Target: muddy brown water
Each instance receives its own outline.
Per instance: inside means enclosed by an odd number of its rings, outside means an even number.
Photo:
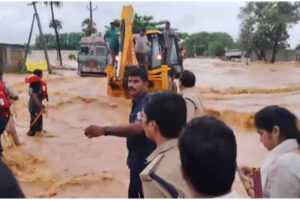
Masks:
[[[80,197],[108,198],[113,197],[127,197],[128,178],[129,174],[126,164],[127,151],[124,138],[106,137],[88,139],[83,135],[84,128],[90,124],[109,125],[127,124],[131,100],[106,96],[106,79],[102,77],[78,77],[75,71],[57,71],[56,75],[44,75],[48,83],[50,100],[48,104],[48,115],[44,117],[44,128],[47,132],[30,138],[26,134],[29,123],[29,115],[27,106],[28,96],[28,86],[24,84],[25,75],[11,74],[4,74],[5,81],[12,83],[14,88],[20,94],[20,100],[15,103],[12,110],[15,115],[18,126],[17,129],[22,145],[16,148],[12,147],[9,142],[4,141],[4,160],[15,174],[24,192],[27,197],[67,197],[71,198]],[[300,65],[295,63],[278,63],[274,65],[261,63],[252,63],[248,66],[242,63],[226,62],[214,59],[187,59],[184,63],[186,69],[194,71],[197,76],[197,86],[203,97],[205,108],[208,113],[220,118],[233,127],[238,142],[238,161],[239,165],[259,166],[267,152],[259,141],[259,137],[255,132],[253,125],[253,116],[256,111],[265,106],[272,104],[278,104],[286,107],[299,116],[300,112],[299,100],[300,96],[300,80],[297,75],[300,74]],[[242,198],[247,196],[237,175],[233,188]]]

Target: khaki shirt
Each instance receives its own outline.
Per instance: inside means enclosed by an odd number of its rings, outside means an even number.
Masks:
[[[191,88],[184,88],[181,92],[182,95],[186,102],[187,110],[187,122],[191,121],[193,118],[202,116],[205,114],[204,109],[203,102],[200,95],[199,91],[197,91],[197,88],[193,87]]]
[[[172,139],[157,147],[156,150],[147,158],[148,166],[141,172],[140,177],[142,182],[144,197],[147,198],[191,198],[192,196],[191,192],[182,176],[181,171],[181,165],[179,152],[178,147],[178,139]]]

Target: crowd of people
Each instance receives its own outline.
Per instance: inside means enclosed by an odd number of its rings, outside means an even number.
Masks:
[[[2,155],[3,149],[1,143],[1,138],[5,131],[8,123],[12,120],[12,117],[10,109],[13,100],[18,100],[18,95],[14,92],[9,84],[5,82],[3,78],[1,72],[0,77],[0,158],[0,198],[24,198],[24,195],[17,182],[9,168],[2,162]],[[26,78],[25,82],[29,84],[29,97],[28,108],[30,115],[30,122],[29,129],[27,133],[28,136],[34,136],[38,132],[43,132],[43,118],[42,114],[46,113],[46,109],[42,102],[44,99],[48,99],[47,89],[47,85],[42,79],[42,74],[43,74],[41,70],[35,70],[30,77]]]
[[[127,137],[128,157],[127,163],[130,170],[130,181],[128,193],[128,198],[201,198],[210,198],[214,197],[229,198],[238,198],[237,192],[232,191],[232,185],[235,179],[235,175],[238,168],[242,171],[245,176],[252,177],[252,168],[237,165],[237,143],[233,130],[223,122],[214,117],[206,115],[202,99],[196,91],[195,87],[196,77],[191,71],[184,71],[179,79],[180,85],[180,93],[162,92],[147,94],[147,74],[142,68],[135,68],[129,76],[128,83],[129,92],[133,98],[132,109],[130,115],[130,124],[125,126],[104,127],[93,125],[86,128],[85,135],[90,138],[101,136],[114,136]],[[286,109],[279,106],[269,106],[262,109],[255,114],[255,125],[261,141],[270,153],[261,167],[263,197],[267,198],[288,197],[300,197],[300,151],[299,147],[300,137],[296,116]]]
[[[136,57],[139,66],[145,69],[149,62],[147,53],[151,50],[151,44],[146,34],[147,30],[143,27],[139,32],[139,34],[135,34],[133,38]],[[116,58],[119,52],[120,45],[119,36],[119,30],[117,22],[111,22],[111,26],[106,32],[104,36],[104,40],[108,45],[111,54],[112,60],[112,66],[115,66],[116,62]],[[163,38],[163,51],[162,64],[168,64],[170,59],[171,53],[172,48],[175,34],[174,30],[170,26],[170,22],[166,22],[165,27],[162,32]],[[179,55],[182,60],[185,58],[185,50],[182,45],[179,49]]]
[[[127,164],[130,171],[130,180],[128,192],[128,198],[211,198],[215,197],[228,198],[235,198],[239,196],[231,189],[238,167],[245,176],[252,177],[254,172],[251,167],[237,165],[237,143],[233,130],[223,122],[214,117],[206,115],[202,100],[195,88],[196,77],[192,72],[185,70],[179,80],[180,93],[168,92],[159,92],[147,95],[148,76],[144,69],[136,68],[131,71],[128,81],[128,89],[133,99],[131,112],[129,118],[129,124],[122,126],[104,126],[91,125],[85,129],[85,135],[89,138],[104,136],[113,136],[126,137],[128,152]],[[254,117],[255,126],[263,144],[270,153],[264,161],[261,167],[261,182],[264,198],[300,198],[300,135],[297,117],[287,109],[276,105],[272,105],[259,110]],[[13,175],[1,160],[0,167],[0,197],[25,197]],[[40,81],[31,81],[30,90],[29,110],[34,121],[38,113],[45,112],[42,102],[43,98]],[[42,120],[29,130],[28,135],[32,136],[42,128]],[[6,119],[3,114],[5,110],[1,108],[1,130],[5,129]],[[40,77],[33,80],[39,80],[42,76],[41,71],[35,71],[34,75]],[[32,107],[36,108],[33,113]]]

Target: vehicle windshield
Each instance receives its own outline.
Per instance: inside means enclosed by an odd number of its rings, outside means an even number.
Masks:
[[[87,46],[80,46],[79,53],[79,54],[84,55],[88,55],[89,53],[90,48]]]
[[[150,69],[155,69],[160,67],[161,65],[162,60],[160,44],[159,43],[159,38],[158,36],[154,36],[151,41],[151,56],[152,54],[151,58]]]
[[[172,42],[172,46],[169,59],[169,62],[171,66],[179,63],[178,60],[179,60],[177,51],[176,46],[173,38]]]
[[[106,53],[106,47],[104,46],[96,46],[96,56],[106,56],[107,51]]]

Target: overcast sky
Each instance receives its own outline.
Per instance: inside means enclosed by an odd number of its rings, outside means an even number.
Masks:
[[[97,8],[93,14],[93,17],[99,31],[103,32],[104,26],[109,24],[113,19],[120,19],[122,7],[124,5],[132,4],[136,12],[142,15],[153,15],[155,20],[163,20],[167,19],[171,22],[171,26],[178,28],[182,32],[194,33],[202,31],[213,32],[226,32],[232,36],[236,40],[239,35],[239,28],[240,22],[237,17],[240,7],[247,3],[241,1],[225,2],[165,2],[101,2],[93,2],[93,6]],[[32,6],[26,5],[30,2],[0,2],[0,42],[13,43],[27,43],[33,12]],[[89,12],[87,9],[88,2],[64,2],[60,9],[55,9],[55,18],[61,20],[63,28],[60,32],[81,32],[81,23],[84,19],[89,17]],[[44,33],[54,33],[53,29],[49,29],[49,23],[51,19],[50,7],[47,8],[43,3],[39,3],[37,6]],[[288,41],[293,49],[300,41],[300,22],[289,30],[290,37]],[[35,24],[32,41],[33,42],[38,32],[37,24]]]

